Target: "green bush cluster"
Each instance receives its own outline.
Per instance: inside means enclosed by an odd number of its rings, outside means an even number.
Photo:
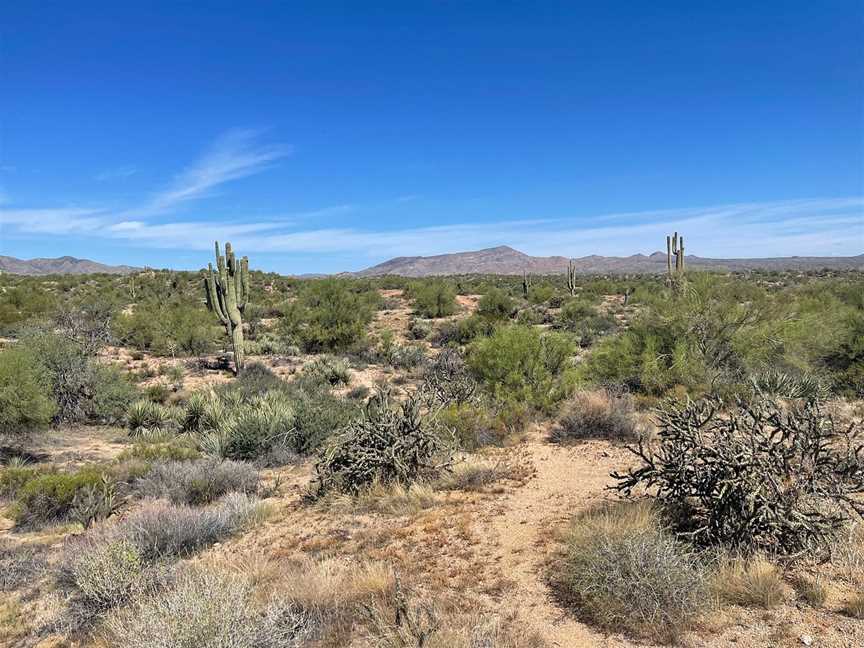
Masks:
[[[426,318],[437,318],[446,317],[454,314],[457,308],[455,287],[448,281],[438,279],[420,282],[415,282],[409,285],[407,295],[413,299],[414,311],[416,315]]]
[[[137,303],[132,310],[120,313],[112,322],[112,330],[115,337],[124,345],[162,356],[200,356],[210,352],[215,348],[215,342],[219,337],[219,329],[214,323],[214,319],[200,303],[200,300],[166,301],[161,298]]]
[[[284,314],[279,323],[280,332],[289,342],[299,344],[308,352],[335,352],[349,350],[364,339],[366,329],[381,298],[377,292],[341,279],[329,278],[311,282],[305,285],[295,300],[284,307]]]
[[[513,407],[550,413],[555,411],[558,403],[572,393],[575,383],[575,374],[572,366],[573,346],[569,339],[560,333],[542,332],[532,327],[510,325],[496,330],[491,336],[477,340],[468,353],[468,364],[477,379],[484,385],[487,392],[498,401]]]

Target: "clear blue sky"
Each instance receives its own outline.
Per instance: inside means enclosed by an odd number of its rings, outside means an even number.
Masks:
[[[705,256],[836,255],[864,253],[864,5],[860,1],[676,2],[209,2],[6,2],[0,24],[0,253],[20,257],[74,255],[111,263],[195,268],[207,263],[213,238],[230,238],[256,267],[284,272],[352,271],[397,255],[430,254],[507,244],[532,254],[647,254],[664,246],[664,234],[675,227],[688,237],[688,252]]]

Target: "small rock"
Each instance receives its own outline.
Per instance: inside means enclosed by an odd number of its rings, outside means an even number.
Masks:
[[[810,635],[804,634],[805,635],[801,635],[799,639],[801,643],[805,645],[806,646],[811,646],[813,643],[813,639]]]

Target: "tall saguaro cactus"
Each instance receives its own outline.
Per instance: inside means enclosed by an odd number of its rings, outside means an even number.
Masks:
[[[527,301],[529,294],[530,287],[531,285],[530,280],[525,270],[523,270],[523,277],[522,286],[523,296]]]
[[[230,243],[225,243],[225,256],[221,256],[218,240],[215,245],[217,272],[214,272],[212,263],[208,264],[208,271],[204,283],[208,309],[215,312],[231,338],[234,353],[235,373],[239,374],[243,366],[244,352],[244,344],[242,315],[245,309],[249,292],[248,269],[248,258],[244,256],[238,263]]]
[[[675,277],[683,277],[685,269],[684,262],[685,264],[684,240],[683,236],[679,237],[678,233],[674,232],[673,236],[666,236],[667,248],[667,274],[670,281]],[[675,258],[674,271],[673,270],[672,258],[673,254]]]
[[[576,277],[576,266],[572,260],[568,260],[568,270],[567,285],[570,296],[575,296],[577,286]]]

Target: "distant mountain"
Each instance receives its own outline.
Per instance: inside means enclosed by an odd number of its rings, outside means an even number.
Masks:
[[[356,273],[360,276],[376,276],[389,274],[410,277],[463,274],[520,274],[524,271],[530,274],[552,274],[565,273],[568,266],[568,258],[563,256],[541,257],[530,256],[506,245],[482,250],[431,256],[398,257]],[[749,259],[722,259],[704,258],[690,255],[686,256],[686,267],[704,270],[737,271],[757,269],[778,270],[800,270],[828,268],[835,269],[864,269],[864,254],[853,257],[788,257]],[[586,274],[662,273],[666,271],[666,252],[657,251],[650,255],[638,254],[626,257],[607,257],[594,255],[573,259],[578,273]]]
[[[57,258],[39,258],[27,260],[18,259],[13,257],[0,255],[0,272],[5,273],[36,276],[40,275],[63,274],[86,274],[93,273],[126,274],[136,272],[141,269],[127,265],[113,266],[103,264],[89,260],[65,256]]]

